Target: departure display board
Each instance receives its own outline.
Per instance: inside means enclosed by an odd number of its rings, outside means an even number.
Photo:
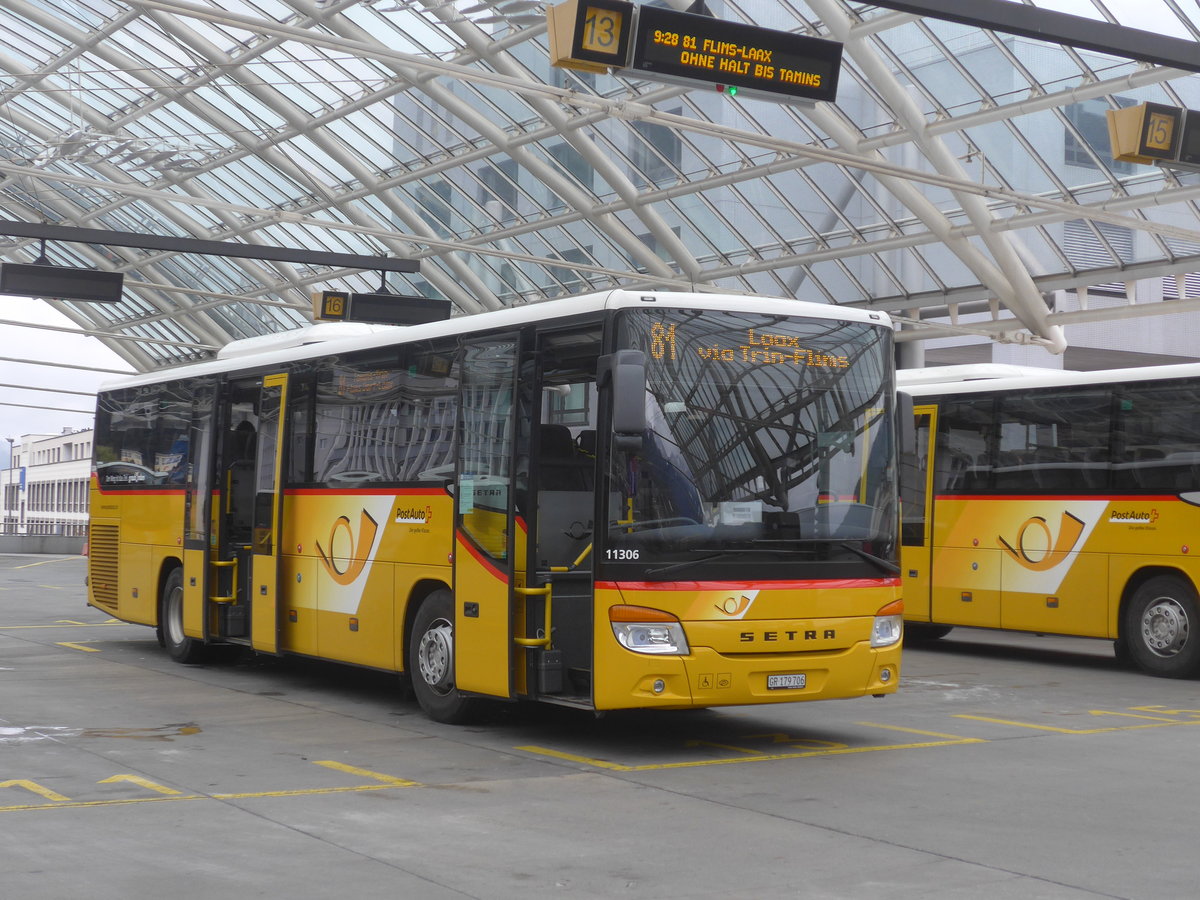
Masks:
[[[806,102],[835,99],[841,62],[842,43],[659,7],[637,6],[624,0],[569,0],[547,9],[552,65],[600,72],[625,69],[637,77],[676,84],[712,86],[731,95],[743,91],[749,96],[779,101]]]
[[[354,322],[393,325],[412,325],[440,321],[450,318],[452,309],[450,301],[414,296],[325,291],[318,295],[313,294],[313,320]]]
[[[671,81],[697,81],[744,90],[749,94],[772,99],[835,100],[843,44],[836,42],[656,7],[643,6],[639,9],[630,67],[645,77]]]
[[[1178,162],[1193,167],[1200,167],[1200,111],[1187,110],[1181,135],[1178,156]]]

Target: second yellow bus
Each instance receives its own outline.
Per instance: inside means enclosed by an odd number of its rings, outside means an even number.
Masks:
[[[961,366],[899,373],[902,389],[913,397],[919,451],[904,480],[902,553],[908,636],[940,637],[956,625],[1102,638],[1114,641],[1118,653],[1154,676],[1192,677],[1200,670],[1200,364],[1077,373]]]

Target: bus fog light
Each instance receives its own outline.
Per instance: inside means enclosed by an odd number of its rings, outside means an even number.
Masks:
[[[661,694],[665,689],[665,682],[661,679],[656,679],[653,684],[652,689],[655,694]]]
[[[892,672],[890,668],[885,667],[880,671],[879,680],[883,683],[889,683],[892,677]]]

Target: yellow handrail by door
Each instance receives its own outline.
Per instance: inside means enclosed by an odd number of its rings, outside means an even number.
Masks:
[[[237,570],[239,561],[235,558],[227,561],[214,560],[210,561],[210,565],[214,568],[232,568],[230,587],[233,592],[230,596],[216,595],[209,595],[209,601],[217,603],[236,603],[236,589],[238,574]]]
[[[540,588],[530,588],[518,587],[514,588],[515,592],[525,597],[536,596],[545,596],[544,638],[514,638],[515,643],[524,647],[535,647],[548,648],[551,643],[551,586],[548,584]]]

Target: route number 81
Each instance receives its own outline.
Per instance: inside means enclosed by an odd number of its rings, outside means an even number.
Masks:
[[[667,359],[676,360],[675,324],[665,325],[661,323],[654,323],[651,327],[651,354],[655,360]]]

